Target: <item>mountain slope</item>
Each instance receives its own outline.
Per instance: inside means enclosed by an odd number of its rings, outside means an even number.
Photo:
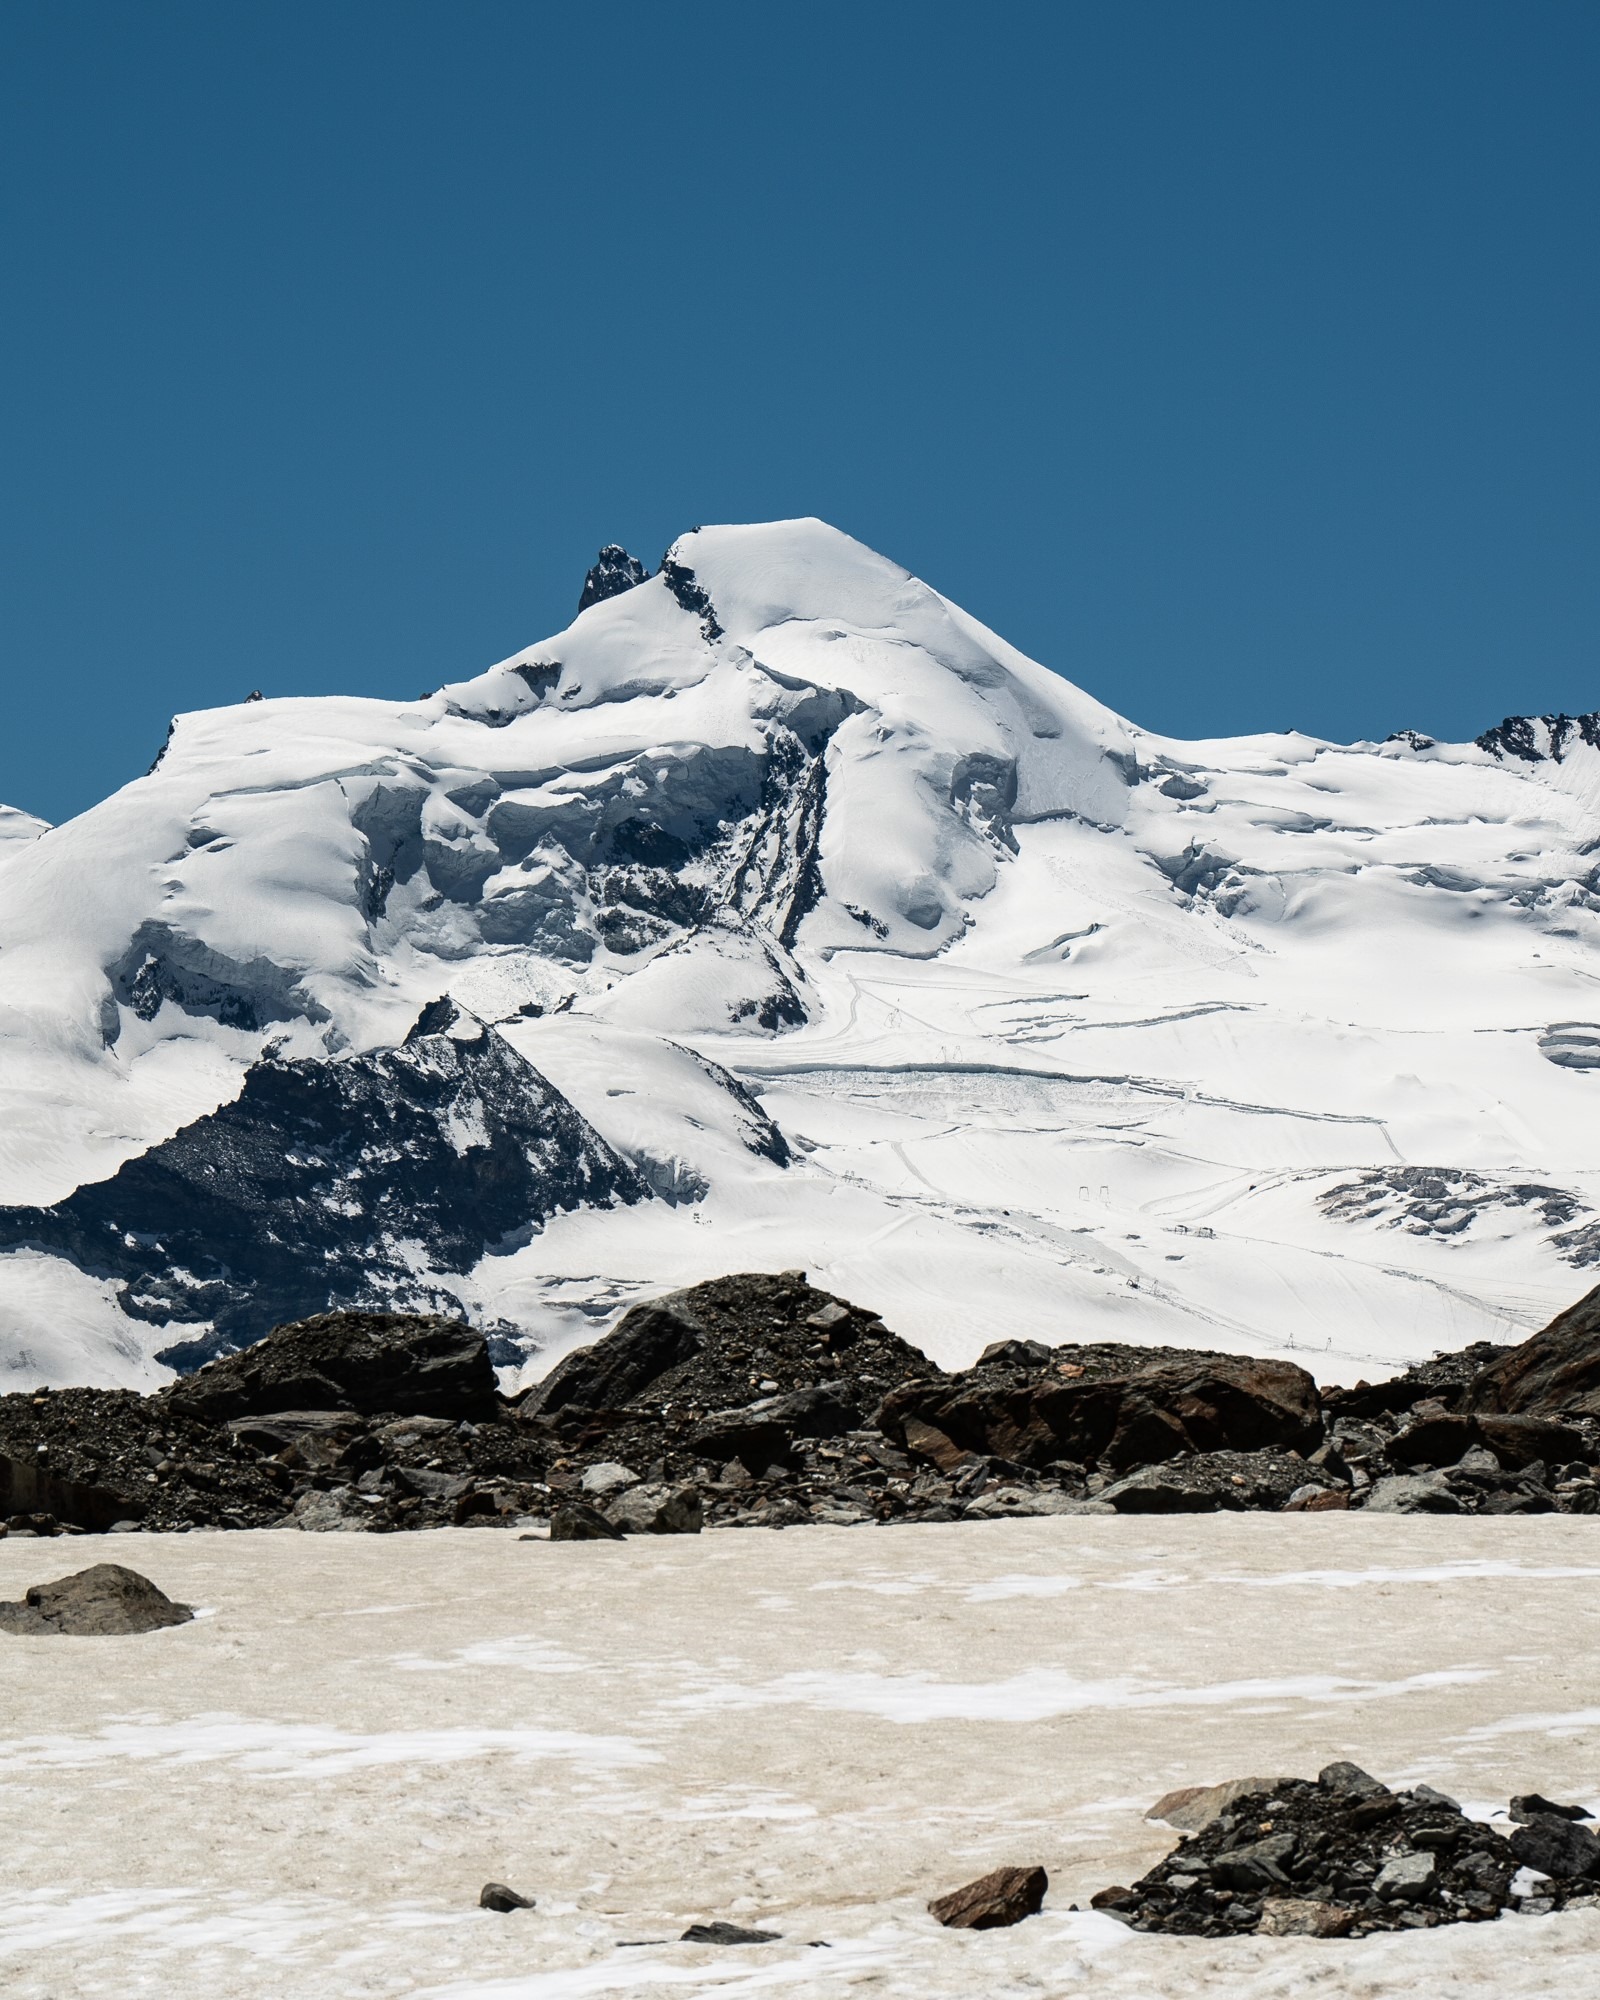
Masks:
[[[1600,1238],[1587,1133],[1600,1049],[1594,843],[1600,839],[1600,731],[1590,718],[1510,719],[1475,744],[1328,745],[1295,734],[1185,744],[1145,733],[1019,653],[903,570],[816,521],[697,531],[673,546],[656,577],[607,550],[567,631],[425,701],[267,700],[180,718],[154,771],[76,821],[0,850],[0,1201],[51,1209],[237,1097],[252,1063],[344,1063],[401,1045],[420,1009],[443,993],[489,1022],[663,1200],[550,1213],[522,1249],[418,1277],[537,1343],[577,1339],[639,1292],[737,1267],[802,1265],[954,1363],[1010,1331],[1322,1352],[1321,1373],[1360,1372],[1548,1319]],[[70,1272],[39,1245],[0,1263],[0,1353],[36,1355],[52,1283],[113,1345],[129,1334],[115,1273]],[[141,1355],[173,1343],[138,1327]]]

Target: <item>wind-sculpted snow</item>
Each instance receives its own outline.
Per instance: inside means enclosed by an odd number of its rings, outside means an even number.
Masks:
[[[0,1201],[50,1211],[283,1071],[383,1060],[441,991],[494,1026],[661,1200],[557,1208],[523,1247],[448,1265],[417,1251],[417,1292],[561,1350],[639,1296],[735,1267],[806,1268],[952,1363],[1007,1333],[1295,1352],[1325,1374],[1373,1374],[1439,1347],[1518,1335],[1566,1304],[1600,1212],[1589,1094],[1600,1087],[1600,752],[1592,717],[1512,717],[1469,745],[1407,732],[1347,747],[1289,733],[1186,743],[1146,733],[1011,647],[915,577],[818,521],[695,530],[651,574],[620,548],[603,550],[569,629],[425,700],[270,699],[178,718],[154,771],[64,827],[0,827]],[[116,1380],[128,1327],[114,1271],[33,1248],[0,1262],[0,1355],[34,1376],[60,1366],[61,1327],[101,1326],[90,1373]],[[1443,1177],[1438,1198],[1404,1176]]]

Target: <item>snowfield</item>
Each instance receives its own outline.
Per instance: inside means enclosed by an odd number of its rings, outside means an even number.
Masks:
[[[179,718],[154,771],[65,826],[0,820],[0,1202],[48,1208],[234,1100],[258,1059],[345,1061],[400,1045],[423,1007],[445,993],[499,1032],[651,1186],[651,1200],[555,1213],[442,1268],[398,1228],[368,1302],[456,1303],[540,1371],[639,1296],[738,1268],[803,1268],[952,1365],[1001,1335],[1166,1342],[1296,1356],[1326,1380],[1374,1374],[1477,1338],[1521,1338],[1588,1286],[1600,1254],[1600,1176],[1591,1145],[1600,1056],[1600,731],[1593,718],[1517,719],[1473,744],[1328,744],[1295,734],[1183,743],[1147,733],[1018,652],[908,573],[818,521],[698,530],[674,545],[657,576],[594,605],[555,638],[422,701],[271,699]],[[135,1312],[95,1258],[46,1252],[19,1226],[0,1260],[0,1382],[157,1383],[163,1351],[207,1337],[206,1272],[192,1273],[194,1301]],[[773,1119],[790,1157],[754,1136]]]
[[[132,1638],[0,1640],[8,1701],[0,1773],[9,1839],[0,1910],[0,1982],[19,2000],[156,1992],[173,2000],[392,1995],[424,2000],[562,2000],[643,1993],[866,1995],[902,2000],[1170,2000],[1410,2000],[1532,2000],[1590,1990],[1600,1917],[1587,1911],[1337,1942],[1254,1937],[1217,1943],[1139,1935],[1073,1904],[1150,1866],[1177,1838],[1141,1815],[1168,1788],[1253,1773],[1307,1774],[1346,1756],[1393,1783],[1432,1783],[1486,1816],[1523,1789],[1590,1803],[1600,1797],[1600,1567],[1589,1522],[1553,1517],[1477,1522],[1422,1517],[1221,1515],[1163,1520],[1043,1521],[553,1544],[467,1529],[387,1537],[261,1533],[0,1543],[0,1596],[94,1560],[126,1557],[203,1613],[193,1624]],[[927,1899],[999,1863],[1044,1863],[1051,1883],[1043,1914],[1007,1932],[946,1933],[925,1914]],[[722,1950],[673,1943],[689,1923],[717,1917],[782,1933],[780,1944]],[[497,1917],[475,1907],[486,1879],[535,1895],[535,1911]]]

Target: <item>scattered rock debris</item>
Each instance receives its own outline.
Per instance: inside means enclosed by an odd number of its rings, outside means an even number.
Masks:
[[[1246,1779],[1167,1795],[1146,1816],[1192,1830],[1174,1852],[1131,1887],[1105,1888],[1091,1903],[1142,1931],[1213,1938],[1254,1931],[1266,1935],[1361,1936],[1371,1932],[1490,1920],[1512,1905],[1530,1914],[1576,1905],[1600,1907],[1600,1842],[1579,1808],[1558,1807],[1532,1793],[1516,1800],[1509,1835],[1466,1816],[1454,1799],[1425,1785],[1395,1792],[1352,1763],[1334,1763],[1314,1781]]]
[[[1034,1515],[1266,1510],[1477,1514],[1600,1513],[1600,1288],[1517,1350],[1479,1344],[1378,1383],[1322,1390],[1292,1362],[1108,1343],[995,1342],[969,1370],[944,1372],[877,1316],[787,1273],[732,1275],[642,1303],[522,1396],[500,1396],[484,1335],[438,1316],[333,1312],[293,1325],[150,1396],[80,1388],[0,1397],[0,1516],[11,1534],[288,1525],[315,1532],[516,1525],[565,1540],[698,1532],[703,1528],[982,1520]]]

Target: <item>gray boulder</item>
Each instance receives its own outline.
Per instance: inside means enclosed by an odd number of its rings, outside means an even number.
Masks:
[[[170,1599],[149,1579],[120,1565],[104,1563],[47,1584],[31,1586],[21,1601],[0,1603],[0,1630],[20,1635],[115,1636],[143,1633],[192,1621],[193,1609]]]
[[[608,1505],[607,1514],[613,1525],[630,1534],[699,1534],[703,1526],[703,1502],[698,1488],[646,1482],[634,1485],[614,1497]]]
[[[1381,1478],[1374,1483],[1364,1502],[1365,1510],[1382,1513],[1430,1513],[1457,1514],[1462,1511],[1459,1498],[1452,1490],[1445,1474],[1436,1471],[1410,1475],[1392,1475]]]

